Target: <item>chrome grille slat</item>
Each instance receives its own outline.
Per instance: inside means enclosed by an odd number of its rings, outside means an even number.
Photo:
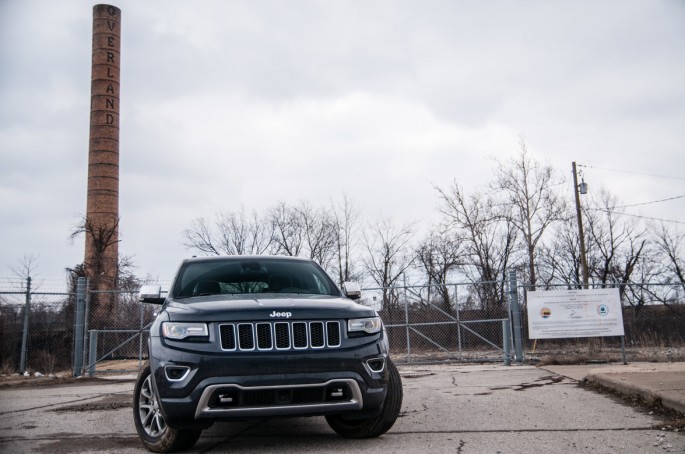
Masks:
[[[304,349],[309,346],[308,339],[307,326],[306,322],[292,322],[292,331],[293,345],[295,349]]]
[[[272,325],[269,323],[256,323],[257,333],[257,346],[258,350],[270,350],[273,348],[273,344]]]
[[[326,322],[327,343],[329,347],[339,347],[341,344],[341,339],[340,326],[339,322]]]
[[[274,324],[276,336],[276,349],[283,350],[290,349],[291,345],[290,336],[289,334],[290,330],[289,324],[286,322],[278,322]]]
[[[268,321],[266,322],[255,322],[223,323],[219,325],[220,343],[223,351],[256,351],[293,350],[334,348],[340,347],[342,343],[341,321]]]
[[[323,322],[310,322],[309,329],[310,327],[310,344],[312,348],[324,348],[324,326]]]
[[[254,329],[253,324],[238,324],[238,348],[241,350],[254,350],[255,347],[254,342]]]

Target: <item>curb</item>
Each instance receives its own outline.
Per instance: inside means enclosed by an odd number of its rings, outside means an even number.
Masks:
[[[621,374],[604,374],[600,373],[594,374],[590,373],[586,378],[590,381],[596,383],[607,388],[615,390],[621,393],[633,396],[637,396],[647,402],[661,402],[662,406],[678,412],[685,415],[685,403],[681,398],[671,397],[669,391],[656,391],[650,388],[631,381],[625,381],[621,379]]]

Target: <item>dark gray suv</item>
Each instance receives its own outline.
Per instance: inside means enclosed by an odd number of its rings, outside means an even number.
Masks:
[[[190,259],[182,262],[167,297],[162,297],[160,286],[144,286],[140,293],[141,301],[161,305],[149,333],[149,364],[140,373],[134,392],[134,421],[138,434],[146,447],[153,452],[171,452],[189,448],[199,439],[202,430],[216,421],[282,416],[324,416],[332,429],[343,437],[358,438],[376,437],[388,431],[398,417],[402,402],[402,386],[399,373],[389,357],[387,336],[379,315],[372,309],[354,302],[361,294],[358,284],[346,282],[341,291],[318,264],[310,260],[290,257],[254,256],[228,256]]]

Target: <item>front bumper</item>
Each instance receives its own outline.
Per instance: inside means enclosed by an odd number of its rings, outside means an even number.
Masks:
[[[382,341],[375,342],[349,349],[287,353],[225,353],[208,354],[170,348],[158,338],[152,337],[150,351],[155,354],[149,359],[162,411],[168,425],[177,428],[209,425],[212,421],[275,416],[304,416],[342,414],[360,418],[373,417],[381,412],[386,395],[387,371],[378,365],[384,362],[387,354]],[[169,376],[168,370],[186,369],[185,373]]]

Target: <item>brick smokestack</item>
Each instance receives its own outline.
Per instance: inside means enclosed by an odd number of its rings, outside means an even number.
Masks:
[[[118,263],[119,183],[119,139],[121,10],[113,6],[101,4],[93,7],[92,67],[91,82],[91,100],[88,169],[87,209],[84,224],[86,238],[84,264],[86,276],[90,278],[94,289],[105,290],[113,289],[116,284]]]

